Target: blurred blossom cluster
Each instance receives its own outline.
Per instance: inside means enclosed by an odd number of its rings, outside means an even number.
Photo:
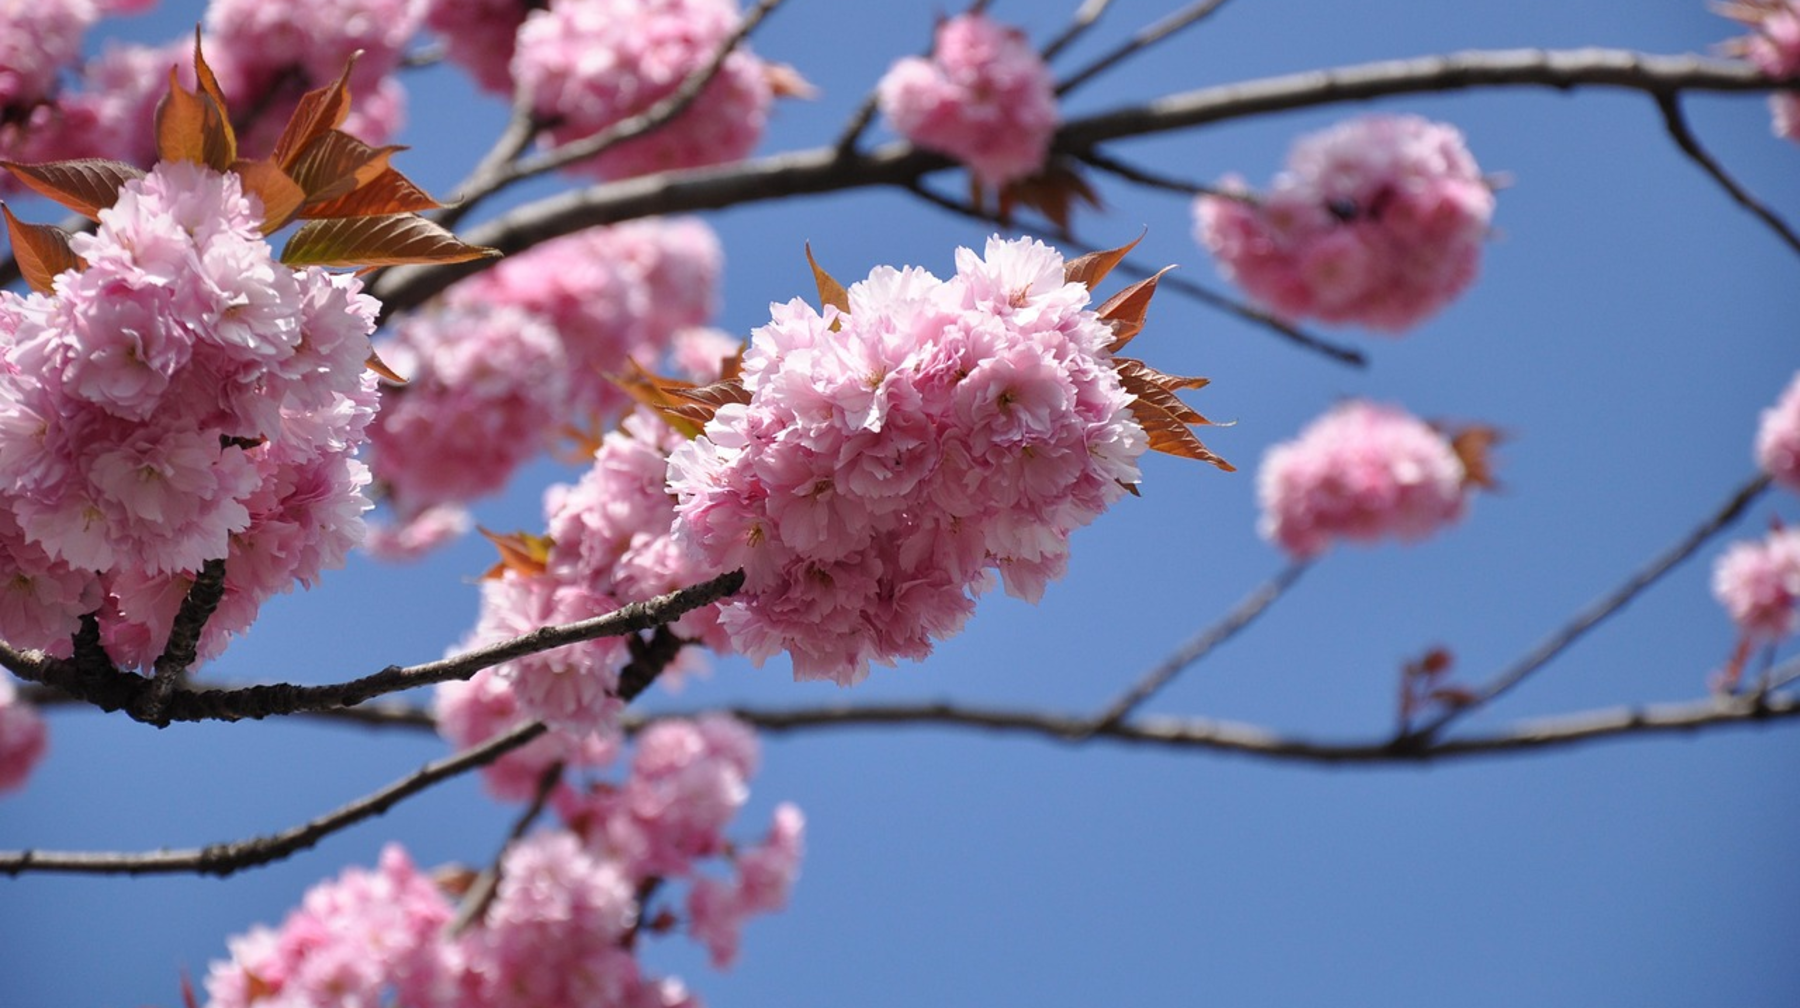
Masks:
[[[1457,129],[1414,116],[1369,116],[1300,139],[1267,193],[1253,193],[1237,178],[1226,178],[1220,195],[1203,195],[1195,202],[1196,236],[1212,253],[1227,276],[1283,317],[1358,324],[1393,335],[1410,329],[1443,308],[1473,282],[1496,201]]]
[[[278,927],[259,926],[229,941],[230,960],[213,963],[205,984],[211,1008],[338,1006],[342,1008],[541,1008],[560,1004],[596,1008],[672,1008],[700,1004],[677,979],[650,976],[637,957],[648,938],[681,929],[706,948],[715,967],[733,963],[746,919],[784,908],[802,855],[803,817],[793,805],[779,805],[764,840],[743,846],[724,835],[746,801],[758,758],[757,740],[749,728],[726,717],[659,722],[643,731],[623,782],[559,787],[551,800],[563,821],[512,842],[497,863],[498,883],[491,900],[460,929],[452,927],[467,872],[422,873],[398,844],[386,847],[375,871],[354,868],[314,887]]]

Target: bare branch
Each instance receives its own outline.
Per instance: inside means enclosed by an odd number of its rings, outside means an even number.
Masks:
[[[49,872],[92,874],[197,874],[224,877],[249,867],[269,863],[313,846],[322,838],[385,812],[400,801],[439,782],[484,765],[540,736],[546,729],[541,723],[532,723],[424,767],[405,778],[302,825],[265,837],[184,850],[159,850],[140,853],[25,851],[0,852],[0,873]]]
[[[1559,749],[1586,742],[1771,723],[1800,717],[1800,698],[1785,695],[1716,697],[1680,704],[1620,707],[1521,722],[1493,733],[1454,738],[1332,742],[1289,736],[1254,725],[1209,719],[1153,717],[1115,725],[1090,733],[1090,717],[945,704],[849,706],[779,710],[730,707],[724,711],[766,732],[792,732],[811,729],[883,726],[954,727],[1035,736],[1074,744],[1096,740],[1238,754],[1281,761],[1316,764],[1368,764],[1421,763],[1456,758]],[[692,713],[669,713],[657,717],[690,717]]]
[[[1128,58],[1204,19],[1224,4],[1225,0],[1200,0],[1141,30],[1124,43],[1071,75],[1057,85],[1056,92],[1059,96],[1066,94]]]
[[[1053,149],[1078,156],[1106,141],[1185,128],[1271,112],[1403,94],[1485,87],[1622,87],[1655,94],[1689,90],[1760,92],[1779,86],[1747,64],[1689,56],[1652,56],[1617,50],[1589,49],[1572,51],[1527,50],[1471,53],[1367,64],[1202,89],[1063,123]],[[510,254],[588,227],[653,215],[715,209],[795,196],[883,185],[910,187],[926,174],[954,165],[948,158],[896,143],[863,153],[828,146],[726,165],[640,177],[556,195],[521,207],[464,235],[465,240]],[[418,306],[459,279],[489,267],[494,259],[452,265],[396,268],[386,272],[370,289],[389,313]]]
[[[518,162],[499,184],[503,185],[541,175],[593,157],[620,144],[652,132],[685,112],[716,77],[731,54],[749,35],[784,0],[761,0],[746,15],[735,31],[719,47],[707,64],[684,80],[677,90],[642,113],[620,121],[595,134],[560,146],[538,157]]]
[[[1409,735],[1421,737],[1432,736],[1460,717],[1488,703],[1509,690],[1559,655],[1588,632],[1616,613],[1739,517],[1771,483],[1768,475],[1758,475],[1736,490],[1718,510],[1673,546],[1631,576],[1612,592],[1596,600],[1513,665],[1500,673],[1478,691],[1476,702],[1467,706],[1448,709]]]
[[[1095,150],[1088,150],[1077,155],[1078,160],[1132,183],[1148,188],[1172,192],[1190,197],[1204,195],[1247,203],[1257,202],[1244,192],[1221,189],[1155,172],[1120,160]]]
[[[1073,16],[1069,25],[1054,39],[1043,48],[1040,55],[1046,61],[1052,60],[1094,25],[1111,5],[1111,0],[1085,0]]]
[[[159,719],[150,723],[162,726],[175,721],[242,720],[352,706],[381,695],[455,679],[465,679],[479,671],[524,656],[583,641],[655,629],[735,592],[743,583],[743,572],[733,571],[703,583],[643,602],[628,604],[609,614],[568,624],[541,628],[516,638],[437,661],[406,667],[392,666],[356,680],[321,686],[298,686],[286,683],[217,690],[172,689]],[[20,652],[0,642],[0,663],[22,678],[52,686],[107,710],[139,711],[141,694],[155,686],[152,680],[113,669],[95,671],[33,651]],[[620,695],[628,698],[649,684],[660,664],[646,677],[629,666],[621,676]],[[634,648],[634,665],[648,666],[674,652],[655,638],[642,652]]]
[[[1196,663],[1245,628],[1292,586],[1309,567],[1310,563],[1298,562],[1290,565],[1255,590],[1221,621],[1199,633],[1147,674],[1093,719],[1091,731],[1100,732],[1118,725],[1189,666]]]
[[[1678,147],[1720,185],[1732,199],[1763,221],[1791,248],[1800,253],[1800,239],[1784,220],[1733,179],[1718,161],[1704,149],[1690,129],[1680,105],[1679,94],[1664,93],[1656,95],[1656,101],[1668,132]]]

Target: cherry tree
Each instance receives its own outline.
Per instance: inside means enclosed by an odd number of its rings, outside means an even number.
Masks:
[[[1058,744],[1032,781],[1095,775],[1067,798],[1196,830],[1209,802],[1136,784],[1146,747],[1180,774],[1218,754],[1307,766],[1395,766],[1558,763],[1598,739],[1680,770],[1718,752],[1790,753],[1800,581],[1792,492],[1800,492],[1800,377],[1778,329],[1800,240],[1766,192],[1793,153],[1800,11],[1790,0],[1740,0],[1646,32],[1673,45],[1509,49],[1410,24],[1307,38],[1292,61],[1266,53],[1292,3],[864,10],[790,0],[215,2],[185,10],[74,1],[7,10],[0,106],[9,249],[0,319],[0,549],[11,568],[0,606],[0,783],[7,796],[16,949],[63,887],[150,892],[163,909],[107,928],[194,918],[202,951],[131,980],[130,997],[209,1004],[688,1004],[752,987],[765,941],[821,948],[804,925],[906,945],[948,916],[937,957],[1049,919],[1102,918],[1087,969],[1008,954],[998,978],[949,966],[894,996],[1116,997],[1123,962],[1186,990],[1176,924],[1230,875],[1179,860],[1120,875],[1142,852],[1036,840],[1042,881],[1184,892],[1145,933],[1103,896],[1047,902],[981,886],[970,869],[1030,841],[975,825],[996,816],[995,733]],[[907,893],[832,919],[806,909],[820,880],[931,873],[949,877],[923,908]],[[916,785],[927,788],[928,856],[870,841]],[[103,776],[97,815],[61,815],[73,775]],[[189,911],[221,875],[255,903]],[[788,766],[815,752],[843,762],[837,787]],[[1249,889],[1201,931],[1258,919]],[[1769,827],[1747,819],[1731,834],[1753,851]],[[1394,51],[1389,34],[1428,39],[1424,56]],[[1571,980],[1505,994],[1571,997]],[[1629,246],[1627,268],[1582,259]],[[1422,938],[1374,927],[1396,949]]]

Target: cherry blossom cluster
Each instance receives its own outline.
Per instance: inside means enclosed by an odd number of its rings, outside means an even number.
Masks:
[[[1717,5],[1718,11],[1752,28],[1752,34],[1736,41],[1732,47],[1772,78],[1782,79],[1800,76],[1800,0],[1730,0]],[[1772,128],[1777,135],[1800,142],[1800,93],[1784,90],[1773,93],[1769,100],[1772,113]]]
[[[31,138],[55,117],[60,75],[79,62],[84,35],[104,13],[120,13],[148,6],[149,0],[43,0],[31,3],[10,3],[0,6],[0,157],[25,159],[33,149]],[[0,184],[10,188],[13,184],[9,178]]]
[[[1800,494],[1800,373],[1797,373],[1775,405],[1763,411],[1755,442],[1755,456],[1759,466],[1779,484]]]
[[[938,27],[930,58],[910,57],[898,60],[880,81],[877,92],[881,111],[894,129],[917,146],[953,157],[967,166],[980,183],[997,188],[1041,170],[1059,120],[1054,83],[1049,70],[1021,30],[998,23],[980,13],[967,13],[944,20]]]
[[[1388,536],[1416,542],[1458,520],[1465,511],[1472,482],[1462,460],[1446,435],[1397,407],[1353,399],[1340,404],[1305,428],[1297,439],[1274,446],[1265,455],[1256,481],[1261,508],[1260,532],[1298,559],[1319,555],[1338,540],[1373,542]]]
[[[471,637],[458,651],[509,639],[538,628],[608,614],[626,603],[654,597],[706,579],[699,558],[673,539],[674,505],[664,486],[668,456],[681,436],[648,413],[639,412],[602,440],[592,466],[575,485],[553,485],[544,496],[549,541],[538,570],[523,571],[510,567],[482,582],[481,612]],[[553,736],[500,761],[490,777],[490,787],[512,796],[551,760],[600,758],[618,726],[618,674],[631,657],[625,639],[610,636],[496,665],[492,679],[441,687],[437,700],[444,730],[460,747],[476,743],[525,720],[543,720],[554,728]],[[709,607],[686,614],[668,628],[682,638],[725,650],[729,643],[718,627],[718,609]]]
[[[1712,592],[1749,643],[1773,643],[1793,633],[1800,621],[1800,547],[1800,527],[1774,530],[1762,540],[1734,542],[1719,559],[1713,569]]]
[[[741,809],[758,759],[756,739],[748,728],[725,717],[659,722],[642,733],[627,778],[620,784],[599,783],[581,791],[561,784],[554,804],[565,817],[564,825],[535,832],[511,844],[500,860],[493,899],[461,930],[449,926],[458,913],[450,890],[466,885],[467,872],[421,873],[397,844],[385,849],[375,872],[353,869],[312,889],[279,928],[259,927],[229,941],[230,960],[214,963],[205,984],[212,1008],[266,1005],[425,1008],[540,1008],[547,1005],[656,1008],[699,1004],[676,979],[648,976],[636,955],[643,938],[681,928],[707,947],[716,967],[731,965],[745,920],[784,908],[802,855],[803,819],[797,807],[781,804],[765,840],[738,847],[724,833]],[[674,884],[687,882],[687,899],[678,903]],[[722,861],[731,869],[726,877],[712,867]],[[653,891],[665,902],[646,903]]]
[[[544,243],[452,288],[435,308],[403,318],[379,348],[383,360],[410,380],[406,387],[391,390],[372,435],[375,470],[402,528],[384,532],[378,544],[406,556],[408,543],[428,547],[461,523],[455,511],[432,510],[435,506],[465,502],[501,488],[519,466],[547,448],[564,429],[597,430],[618,421],[629,401],[612,380],[633,362],[654,367],[684,329],[701,324],[712,313],[722,257],[711,229],[695,219],[648,219],[589,230]]]
[[[557,145],[585,137],[647,110],[677,90],[687,78],[705,68],[742,21],[737,0],[552,0],[545,8],[532,11],[518,28],[511,67],[517,87],[543,121],[550,123],[548,138]],[[716,76],[684,112],[651,133],[615,147],[575,167],[605,180],[728,162],[745,157],[761,138],[774,91],[768,66],[741,46],[727,58]]]
[[[35,707],[20,697],[16,686],[10,677],[0,676],[0,792],[12,790],[22,786],[43,756],[47,746],[47,732],[44,722]]]
[[[720,407],[699,438],[681,445],[669,461],[669,489],[679,496],[676,535],[701,550],[712,570],[745,569],[746,586],[722,607],[733,645],[758,663],[786,649],[797,677],[858,682],[873,662],[925,657],[934,641],[957,631],[997,569],[1010,594],[1033,601],[1065,569],[1070,532],[1097,516],[1138,477],[1136,460],[1148,444],[1109,356],[1112,331],[1088,306],[1088,288],[1064,280],[1062,256],[1040,242],[993,238],[982,255],[960,248],[955,277],[941,281],[923,269],[880,267],[849,288],[846,303],[816,310],[799,299],[772,308],[772,321],[754,332],[741,375],[749,402]]]
[[[405,91],[395,76],[405,46],[422,24],[423,0],[314,0],[304,3],[271,3],[258,0],[212,0],[206,12],[204,45],[212,67],[233,109],[257,109],[255,121],[241,124],[239,140],[250,155],[266,154],[305,91],[336,81],[351,55],[361,52],[350,75],[354,104],[343,128],[359,138],[377,144],[398,132],[404,119]],[[14,137],[0,130],[0,154],[22,162],[102,157],[143,165],[157,159],[153,111],[167,84],[170,67],[178,67],[188,87],[193,87],[192,36],[157,45],[111,43],[81,66],[76,86],[35,107]],[[61,3],[8,5],[22,9],[120,9],[145,3]],[[0,13],[0,47],[15,38]]]
[[[53,295],[0,293],[0,546],[15,573],[0,593],[0,634],[13,643],[66,654],[80,615],[98,610],[103,641],[115,662],[147,667],[158,655],[189,586],[207,561],[225,560],[225,595],[200,642],[203,659],[249,625],[262,601],[339,565],[362,536],[368,470],[353,457],[377,408],[373,379],[363,369],[377,307],[354,278],[278,264],[260,233],[259,207],[241,191],[239,179],[187,162],[166,162],[123,187],[115,205],[100,212],[96,232],[70,240],[86,267],[58,275]]]
[[[1443,308],[1473,282],[1496,201],[1456,128],[1414,116],[1368,116],[1299,139],[1268,192],[1254,195],[1235,177],[1224,180],[1222,195],[1203,195],[1195,202],[1196,236],[1218,260],[1224,274],[1283,316],[1362,325],[1391,335],[1407,330]]]

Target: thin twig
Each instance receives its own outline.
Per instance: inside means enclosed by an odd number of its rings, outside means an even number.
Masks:
[[[1300,329],[1266,311],[1213,290],[1198,283],[1179,276],[1165,275],[1159,282],[1159,288],[1170,290],[1263,327],[1305,349],[1354,367],[1366,367],[1367,359],[1361,351],[1335,343]],[[935,192],[922,183],[907,186],[909,191],[929,203],[958,214],[991,223],[1001,223],[994,214]],[[1142,280],[1158,272],[1126,257],[1116,268],[1123,273]],[[1066,250],[1080,255],[1097,250],[1093,247],[1065,235],[1059,240]]]
[[[46,872],[135,875],[184,873],[224,877],[249,867],[269,863],[310,847],[326,836],[383,813],[400,801],[439,782],[484,765],[538,737],[547,729],[539,722],[516,729],[447,758],[430,763],[405,778],[299,826],[268,836],[183,850],[160,850],[137,853],[109,852],[65,852],[34,850],[0,852],[0,873]]]
[[[1141,30],[1119,46],[1074,73],[1056,86],[1056,94],[1062,96],[1130,57],[1204,19],[1224,4],[1225,0],[1200,0]]]
[[[1054,39],[1041,50],[1041,58],[1047,62],[1052,60],[1094,25],[1111,5],[1111,0],[1085,0],[1073,16],[1069,25]]]
[[[632,603],[605,615],[558,626],[544,627],[521,636],[441,660],[407,667],[392,666],[359,679],[322,686],[300,686],[286,683],[219,690],[173,689],[158,720],[151,723],[161,726],[175,721],[242,720],[355,705],[382,695],[455,679],[465,679],[485,668],[573,643],[654,629],[735,592],[743,584],[743,571],[733,571],[706,582],[644,602]],[[111,669],[98,673],[36,651],[18,651],[0,641],[0,664],[26,680],[52,686],[107,710],[136,711],[142,693],[153,686],[149,679]],[[646,678],[641,684],[621,682],[621,695],[649,684]]]
[[[1680,150],[1704,170],[1735,201],[1763,221],[1793,250],[1800,253],[1800,238],[1783,219],[1741,185],[1702,147],[1690,128],[1680,105],[1680,96],[1675,93],[1664,93],[1654,96],[1667,130]]]
[[[1075,155],[1077,159],[1098,169],[1143,187],[1167,191],[1191,197],[1202,195],[1255,205],[1256,200],[1245,192],[1219,188],[1155,172],[1104,154],[1097,150],[1088,150]]]
[[[1052,148],[1074,155],[1108,141],[1285,110],[1393,95],[1484,87],[1619,87],[1654,93],[1682,90],[1741,92],[1770,90],[1775,84],[1742,62],[1594,50],[1478,52],[1353,66],[1191,91],[1063,123]],[[828,146],[700,169],[666,172],[566,192],[521,206],[460,236],[466,241],[514,254],[542,242],[592,226],[654,215],[701,211],[804,195],[886,185],[908,187],[928,173],[954,166],[950,159],[900,143],[865,152],[847,152]],[[395,267],[370,287],[386,315],[418,306],[456,281],[493,265],[490,258],[452,265]]]
[[[1514,687],[1570,647],[1583,636],[1617,612],[1733,522],[1769,487],[1771,480],[1766,474],[1754,477],[1735,491],[1715,513],[1611,592],[1594,601],[1537,646],[1476,691],[1475,703],[1446,709],[1435,718],[1401,737],[1431,737],[1461,716],[1486,705]]]
[[[444,228],[452,228],[482,201],[508,184],[513,165],[530,145],[540,126],[528,95],[520,88],[514,97],[507,124],[478,164],[453,191],[456,201],[435,214],[433,220]]]
[[[1296,582],[1311,564],[1297,561],[1288,566],[1245,598],[1222,620],[1197,634],[1144,676],[1093,719],[1091,731],[1098,732],[1117,726],[1189,666],[1198,662],[1250,624]]]
[[[444,929],[447,936],[454,938],[482,919],[497,893],[501,875],[500,865],[509,849],[522,838],[543,811],[551,794],[562,777],[565,765],[559,761],[545,768],[539,778],[531,801],[514,823],[500,849],[491,861],[476,877],[462,897],[455,916]]]
[[[538,157],[517,162],[501,184],[509,184],[550,172],[598,155],[622,143],[642,136],[665,125],[686,111],[716,77],[729,57],[744,40],[784,0],[761,0],[746,15],[734,32],[722,43],[707,64],[698,71],[689,75],[675,91],[643,112],[620,121],[595,134],[557,147]]]
[[[162,653],[153,663],[153,676],[150,687],[142,692],[131,713],[132,718],[154,724],[162,717],[170,698],[181,679],[196,660],[199,642],[207,624],[223,597],[225,589],[225,560],[216,558],[204,562],[191,584],[173,621],[170,633]]]

